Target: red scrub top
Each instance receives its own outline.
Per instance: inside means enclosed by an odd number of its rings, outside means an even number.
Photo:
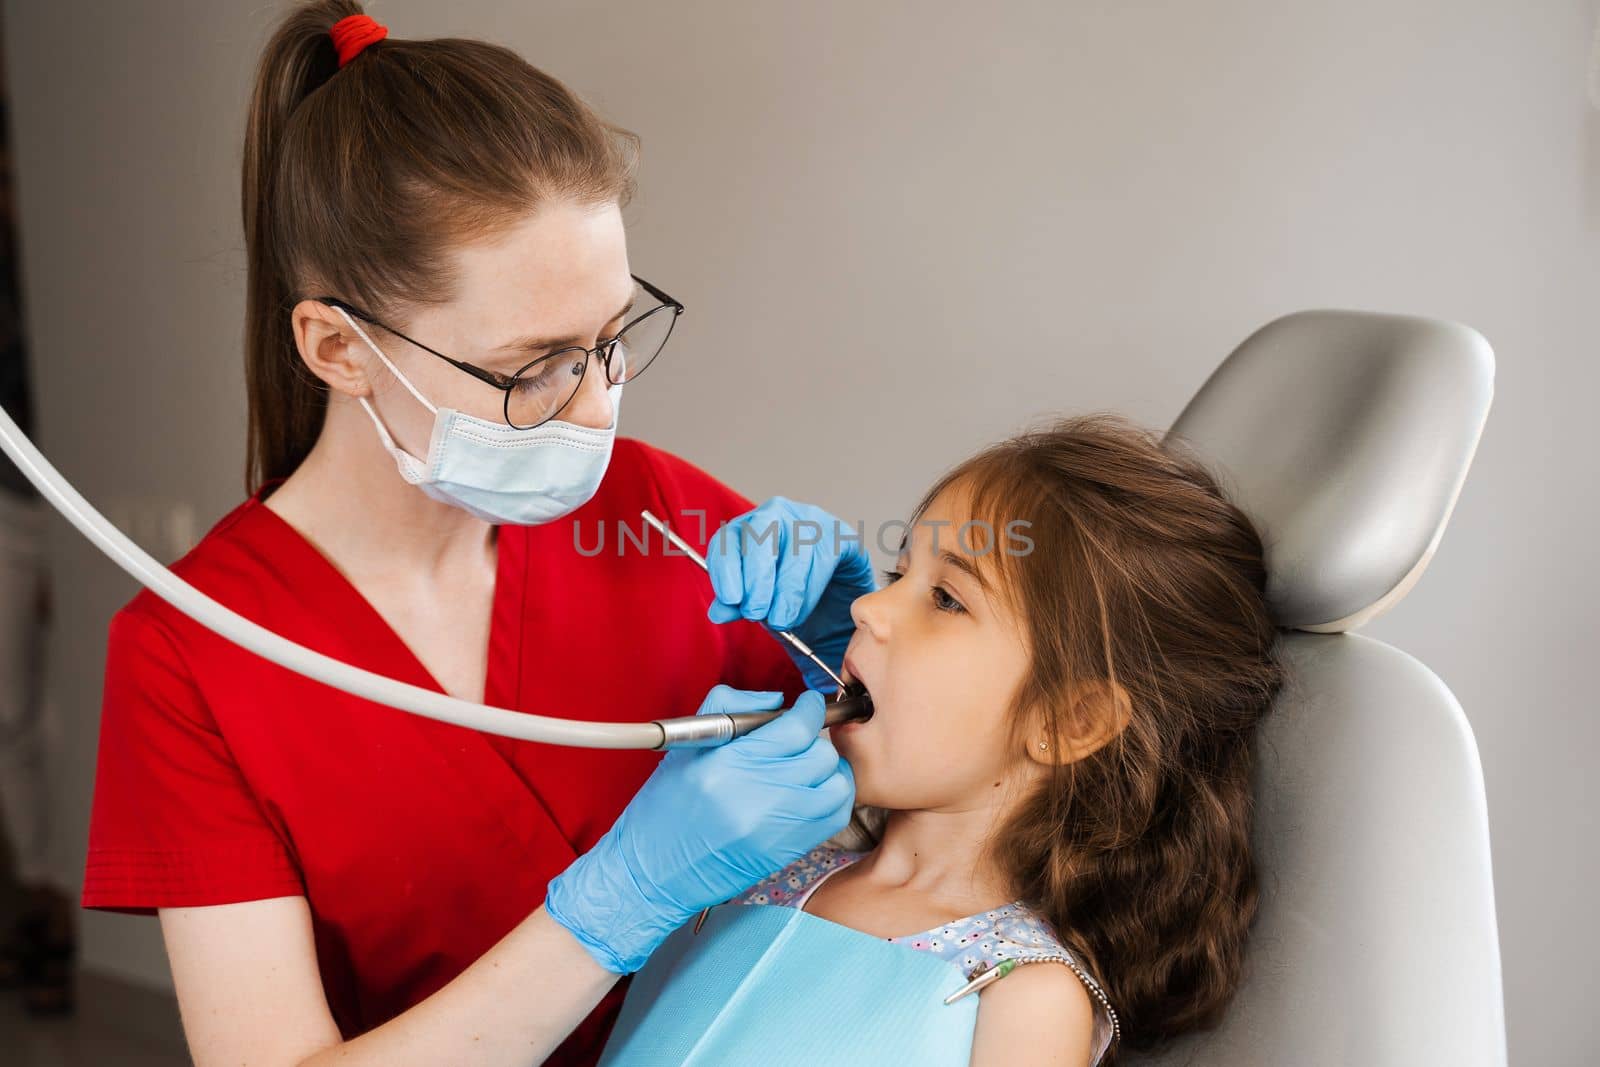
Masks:
[[[403,713],[304,679],[216,636],[145,590],[117,613],[111,624],[83,906],[149,915],[158,907],[212,905],[291,895],[305,895],[313,917],[319,968],[333,1015],[346,1039],[383,1023],[436,992],[542,904],[548,882],[605,833],[662,757],[660,751],[569,748],[501,738]],[[799,694],[804,684],[780,645],[756,623],[711,624],[705,614],[712,595],[706,574],[652,532],[645,551],[639,510],[648,506],[701,551],[718,524],[750,508],[750,502],[687,462],[636,441],[620,438],[597,496],[567,519],[532,527],[501,526],[485,702],[506,708],[597,721],[632,722],[692,714],[714,684]],[[380,615],[321,553],[262,502],[260,492],[222,519],[173,570],[241,614],[303,645],[375,672],[438,691],[439,685]],[[624,978],[546,1063],[585,1066],[597,1061],[628,984]]]

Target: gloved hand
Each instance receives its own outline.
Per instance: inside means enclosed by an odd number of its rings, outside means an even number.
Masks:
[[[855,786],[851,769],[821,733],[825,709],[821,693],[807,692],[782,716],[720,747],[670,749],[612,827],[591,849],[550,882],[544,906],[548,914],[576,937],[603,968],[622,975],[638,970],[667,936],[700,910],[723,902],[800,857],[844,828],[852,814]],[[771,710],[782,705],[782,693],[742,691],[719,685],[710,691],[697,714]]]
[[[772,630],[790,629],[836,671],[856,626],[849,612],[853,600],[876,589],[872,565],[856,529],[815,506],[775,497],[729,522],[711,539],[706,555],[715,597],[707,613],[711,620],[719,623],[741,618],[762,621]],[[832,690],[836,685],[816,665],[783,642],[811,689]]]

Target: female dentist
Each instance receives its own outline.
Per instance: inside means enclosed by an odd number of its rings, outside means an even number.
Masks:
[[[710,618],[705,576],[683,561],[617,546],[619,523],[638,534],[641,507],[665,515],[698,549],[752,503],[682,460],[613,434],[624,384],[653,364],[683,306],[631,273],[619,208],[632,190],[632,136],[600,120],[565,88],[506,49],[470,40],[394,41],[351,0],[323,0],[295,7],[269,39],[257,73],[244,147],[250,494],[174,568],[202,591],[287,638],[377,673],[501,707],[618,721],[779,707],[798,696],[793,711],[724,747],[657,752],[568,749],[504,740],[386,708],[319,685],[243,651],[143,592],[112,621],[83,906],[158,915],[196,1064],[591,1064],[599,1055],[629,975],[674,928],[815,847],[849,821],[855,783],[821,730],[824,705],[760,623],[791,625],[836,663],[849,632],[848,602],[873,585],[860,547],[816,546],[763,562],[723,543]]]

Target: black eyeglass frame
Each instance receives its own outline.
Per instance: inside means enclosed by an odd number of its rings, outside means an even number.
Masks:
[[[635,325],[669,308],[673,309],[673,322],[650,361],[664,348],[676,319],[685,309],[683,304],[638,275],[629,274],[649,295],[663,303],[626,322],[612,338],[600,342],[592,349],[581,346],[569,346],[533,359],[510,376],[456,359],[419,342],[356,308],[347,302],[332,296],[310,298],[340,309],[369,324],[378,327],[439,358],[504,393],[503,417],[508,426],[518,429],[530,429],[556,418],[578,393],[591,356],[598,356],[604,365],[608,383],[619,384],[611,376],[611,358],[618,339]],[[554,412],[530,426],[519,426],[511,420],[509,410],[512,391],[522,376],[542,363],[574,352],[581,352],[585,355],[574,391]]]

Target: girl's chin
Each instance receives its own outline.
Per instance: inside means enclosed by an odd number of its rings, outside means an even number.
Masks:
[[[849,760],[860,784],[861,762],[884,747],[885,738],[881,736],[879,720],[885,712],[879,706],[872,716],[864,720],[852,720],[829,727],[829,737],[841,756]]]
[[[864,730],[870,729],[871,721],[853,721],[836,725],[829,729],[830,740],[843,758],[853,759],[862,753],[861,736]]]

